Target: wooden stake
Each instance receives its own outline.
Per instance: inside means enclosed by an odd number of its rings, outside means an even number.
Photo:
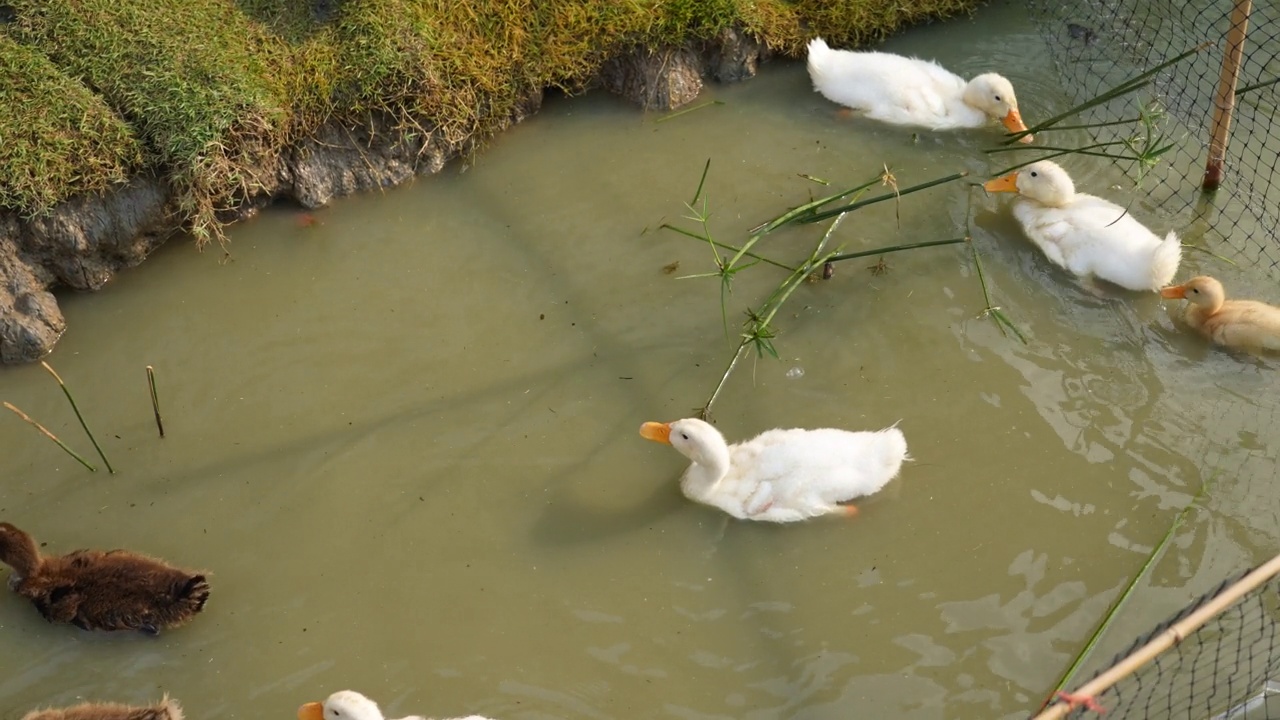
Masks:
[[[1215,101],[1215,108],[1207,164],[1202,186],[1204,191],[1214,191],[1219,187],[1223,178],[1226,153],[1235,101],[1235,94],[1252,5],[1251,0],[1235,0],[1231,18],[1231,26],[1227,34],[1226,46]]]
[[[1200,608],[1160,634],[1130,655],[1075,691],[1073,695],[1083,697],[1093,697],[1110,688],[1148,663],[1161,653],[1183,640],[1244,596],[1280,573],[1280,554],[1224,590]],[[1072,712],[1071,704],[1061,701],[1036,716],[1033,720],[1057,720]]]

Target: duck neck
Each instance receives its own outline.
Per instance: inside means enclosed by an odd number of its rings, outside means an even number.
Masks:
[[[706,448],[688,469],[682,479],[682,486],[687,494],[703,497],[713,492],[717,484],[728,474],[730,467],[730,453],[726,444],[721,442],[713,446]]]
[[[37,571],[41,563],[41,557],[36,544],[32,536],[13,527],[12,532],[7,532],[0,537],[0,560],[12,568],[16,577],[23,578],[29,577]]]

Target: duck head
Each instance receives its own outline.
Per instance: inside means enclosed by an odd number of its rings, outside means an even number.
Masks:
[[[1161,297],[1172,299],[1185,299],[1194,304],[1205,308],[1211,313],[1216,312],[1223,304],[1225,300],[1225,290],[1219,281],[1212,277],[1206,276],[1196,276],[1180,285],[1167,287],[1160,290]]]
[[[14,588],[22,579],[35,573],[39,567],[41,560],[37,545],[31,535],[6,522],[0,522],[0,561],[14,569],[8,581],[10,588]]]
[[[376,702],[357,692],[348,689],[331,694],[324,702],[309,702],[299,707],[297,715],[298,720],[384,720],[384,716]]]
[[[669,444],[691,461],[708,469],[714,475],[722,476],[728,470],[730,458],[728,448],[723,436],[715,427],[699,419],[687,418],[667,423],[647,422],[642,425],[639,434],[647,439]]]
[[[1038,161],[1015,172],[987,181],[983,186],[988,192],[1015,192],[1050,207],[1061,207],[1070,202],[1075,194],[1074,184],[1070,177],[1062,167],[1050,161]]]
[[[981,111],[991,117],[999,120],[1009,132],[1014,133],[1028,130],[1021,117],[1013,87],[1009,80],[996,73],[986,73],[975,77],[967,83],[963,93],[964,103]],[[1025,143],[1033,142],[1033,135],[1024,135],[1019,141]]]

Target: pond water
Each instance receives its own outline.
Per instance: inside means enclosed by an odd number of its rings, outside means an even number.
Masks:
[[[847,217],[830,242],[850,251],[972,234],[992,297],[1027,339],[1004,335],[989,316],[968,245],[938,247],[886,255],[887,273],[872,274],[875,257],[839,263],[832,280],[800,286],[776,319],[779,359],[746,357],[712,410],[731,441],[777,426],[877,429],[900,421],[915,460],[855,518],[782,526],[735,521],[679,495],[683,457],[636,434],[642,421],[683,418],[705,403],[733,352],[722,321],[718,280],[679,278],[714,268],[708,246],[659,226],[681,225],[705,162],[712,234],[738,244],[752,226],[810,198],[872,179],[887,163],[903,187],[966,169],[981,181],[998,132],[923,134],[842,118],[810,86],[802,62],[774,62],[748,84],[708,87],[704,98],[724,101],[662,122],[604,94],[549,99],[542,113],[497,139],[471,163],[390,191],[343,200],[305,227],[285,208],[232,228],[231,261],[176,241],[96,295],[62,297],[70,330],[49,360],[67,382],[119,473],[89,473],[15,417],[0,418],[0,517],[29,530],[52,551],[123,546],[212,571],[212,601],[193,624],[153,639],[50,627],[19,597],[0,595],[0,705],[5,717],[82,698],[141,702],[170,691],[194,719],[291,718],[299,704],[350,687],[379,700],[389,716],[483,714],[498,718],[1017,718],[1030,714],[1182,509],[1211,477],[1214,485],[1098,651],[1099,660],[1219,580],[1271,555],[1280,533],[1272,483],[1280,440],[1273,363],[1211,349],[1176,325],[1160,297],[1081,287],[1023,241],[1003,199],[952,182]],[[967,19],[912,30],[884,44],[889,51],[930,55],[964,75],[998,67],[1013,79],[1029,123],[1065,107],[1039,39],[1017,4],[997,3]],[[0,394],[92,457],[59,389],[37,365],[0,371]],[[1080,187],[1118,198],[1162,234],[1171,225],[1103,161],[1066,162]],[[760,303],[786,274],[762,264],[738,273],[726,307],[733,337],[744,310]],[[825,225],[771,234],[757,249],[787,263],[806,256]],[[1265,295],[1263,280],[1192,253],[1179,276],[1212,269],[1242,295]],[[156,437],[144,366],[155,366],[167,438]]]

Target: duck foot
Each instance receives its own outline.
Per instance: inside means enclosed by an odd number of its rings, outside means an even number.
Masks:
[[[849,518],[856,517],[859,513],[858,509],[855,505],[849,504],[844,505],[838,505],[844,516]]]

